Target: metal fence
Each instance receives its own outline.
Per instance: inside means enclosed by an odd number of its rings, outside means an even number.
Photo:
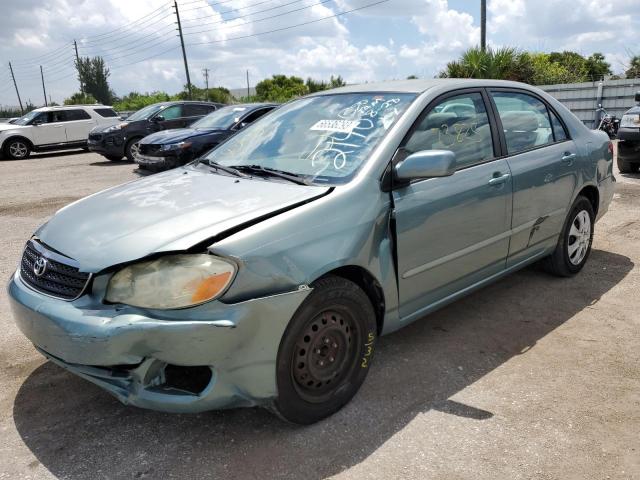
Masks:
[[[597,111],[599,103],[611,114],[620,118],[624,112],[635,105],[634,95],[640,88],[640,78],[635,79],[609,80],[594,82],[548,85],[539,87],[557,99],[573,112],[588,128],[595,128],[599,120]]]

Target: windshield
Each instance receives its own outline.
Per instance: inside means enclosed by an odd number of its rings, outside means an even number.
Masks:
[[[42,112],[36,111],[32,111],[17,119],[12,123],[15,125],[19,125],[23,126],[28,124],[30,122]]]
[[[167,105],[157,104],[153,104],[155,105],[150,105],[141,109],[129,116],[126,120],[129,121],[134,121],[143,120],[147,119],[154,114],[165,107]]]
[[[228,106],[219,109],[207,115],[191,125],[191,128],[210,128],[225,129],[229,128],[234,124],[238,122],[243,115],[248,111],[248,107],[242,107]]]
[[[304,176],[316,183],[347,183],[367,160],[370,153],[414,98],[416,94],[380,93],[355,93],[326,95],[304,98],[288,103],[257,121],[249,129],[243,130],[209,153],[205,159],[226,166],[256,165]]]

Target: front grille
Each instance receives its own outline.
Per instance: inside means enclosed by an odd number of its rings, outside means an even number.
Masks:
[[[82,272],[75,266],[71,265],[74,261],[63,256],[49,251],[41,245],[32,240],[27,243],[22,257],[20,273],[24,282],[35,290],[54,297],[66,300],[72,300],[80,296],[84,291],[90,279],[90,274]],[[35,264],[40,260],[40,265]]]
[[[161,145],[149,144],[141,144],[140,143],[139,148],[140,153],[145,154],[151,154],[159,152],[161,148]]]
[[[96,141],[101,141],[103,136],[101,133],[90,133],[89,136],[89,140]]]

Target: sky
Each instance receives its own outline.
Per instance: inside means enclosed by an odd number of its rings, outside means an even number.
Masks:
[[[209,86],[245,87],[247,69],[251,86],[262,79],[278,73],[323,79],[339,74],[349,83],[405,78],[409,75],[432,77],[468,47],[480,44],[480,0],[177,0],[182,22],[192,84],[204,86],[203,68],[209,68]],[[116,94],[161,90],[173,93],[180,91],[186,80],[172,1],[164,0],[0,0],[0,105],[18,105],[9,69],[11,61],[23,102],[30,100],[39,106],[44,101],[39,67],[43,67],[47,94],[58,103],[80,89],[73,65],[75,39],[81,56],[103,56],[111,72],[109,81]],[[640,0],[488,0],[487,39],[492,47],[510,46],[525,50],[543,52],[573,50],[585,55],[602,51],[615,72],[623,72],[631,56],[640,52],[637,34],[640,29]]]

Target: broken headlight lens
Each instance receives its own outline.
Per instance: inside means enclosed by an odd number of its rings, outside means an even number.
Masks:
[[[105,298],[108,302],[125,304],[145,308],[165,309],[182,308],[197,305],[214,299],[221,295],[232,281],[235,273],[235,266],[226,260],[207,254],[187,254],[183,255],[168,255],[156,259],[127,266],[113,275],[109,282]]]

